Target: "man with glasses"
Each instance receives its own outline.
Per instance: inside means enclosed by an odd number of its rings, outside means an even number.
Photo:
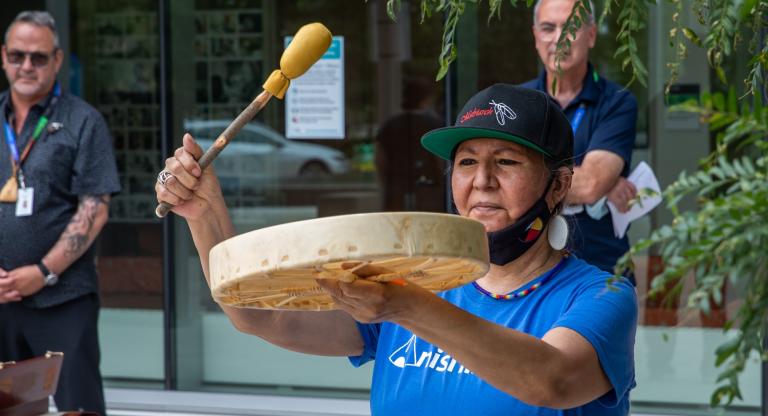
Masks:
[[[535,6],[533,31],[536,48],[544,69],[538,78],[522,85],[547,92],[558,102],[571,122],[574,133],[574,148],[575,166],[572,185],[567,198],[566,214],[570,214],[574,232],[570,248],[577,256],[611,273],[616,262],[629,248],[627,237],[617,238],[614,234],[611,215],[605,201],[610,201],[622,212],[628,211],[631,200],[636,196],[637,191],[633,184],[625,179],[629,173],[634,142],[638,109],[635,97],[622,87],[601,77],[588,60],[589,50],[595,46],[597,31],[594,19],[594,7],[589,0],[590,14],[571,41],[570,50],[557,62],[557,43],[566,22],[577,0],[539,0]]]
[[[93,242],[107,221],[109,198],[120,190],[111,137],[104,119],[96,110],[78,98],[62,92],[56,80],[64,55],[59,45],[54,18],[47,12],[27,11],[19,14],[7,29],[2,50],[2,63],[10,88],[0,95],[0,118],[3,138],[0,148],[0,303],[0,361],[16,361],[42,355],[47,351],[64,352],[64,360],[55,399],[58,409],[105,413],[102,384],[99,368],[100,355],[97,332],[97,321],[99,305]]]

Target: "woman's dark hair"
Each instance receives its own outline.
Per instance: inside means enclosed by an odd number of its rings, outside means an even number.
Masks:
[[[564,164],[561,162],[555,161],[548,157],[544,156],[544,163],[548,171],[550,176],[553,180],[560,176],[562,171],[559,169],[565,166],[568,167],[571,172],[573,172],[573,169],[571,165]],[[564,207],[565,202],[565,198],[554,207],[552,214],[553,216],[561,213]]]

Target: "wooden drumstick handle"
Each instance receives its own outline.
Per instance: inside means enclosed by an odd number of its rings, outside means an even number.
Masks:
[[[273,96],[271,93],[265,90],[256,97],[226,128],[206,151],[198,161],[201,170],[206,169],[242,128],[246,124],[254,118]],[[161,202],[154,211],[159,218],[165,217],[169,211],[174,207],[166,202]]]
[[[291,80],[305,73],[315,62],[321,58],[331,45],[332,39],[331,33],[322,23],[314,23],[302,26],[282,55],[280,62],[280,69],[273,71],[264,84],[264,91],[255,98],[230,124],[198,161],[201,169],[205,169],[216,157],[245,124],[251,120],[264,107],[271,97],[275,96],[280,99],[284,97]],[[162,201],[155,210],[156,215],[161,218],[166,216],[173,206]]]

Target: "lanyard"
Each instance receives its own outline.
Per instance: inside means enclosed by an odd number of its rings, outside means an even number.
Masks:
[[[53,108],[61,94],[61,90],[59,85],[57,82],[54,87],[54,95],[51,101],[38,121],[31,138],[25,147],[21,155],[19,155],[16,141],[16,135],[14,130],[6,120],[4,123],[5,137],[10,151],[14,169],[20,169],[21,165],[27,157],[37,139],[40,137],[46,126]]]
[[[585,112],[586,105],[583,102],[576,111],[571,121],[572,128],[574,136],[574,140],[577,131],[583,119]],[[592,76],[595,83],[599,82],[599,76],[597,71],[593,70]]]
[[[585,114],[585,105],[581,104],[576,111],[571,121],[572,128],[574,136],[575,136],[579,126],[581,123]]]
[[[7,121],[4,123],[6,140],[10,150],[13,161],[16,165],[21,165],[28,155],[31,148],[37,139],[38,139],[48,122],[48,118],[43,114],[38,121],[31,139],[20,156],[16,144],[16,135],[13,129]]]

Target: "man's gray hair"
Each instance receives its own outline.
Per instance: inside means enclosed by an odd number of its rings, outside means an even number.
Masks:
[[[4,42],[7,45],[10,29],[17,23],[26,23],[41,27],[46,27],[52,31],[55,49],[59,49],[59,37],[57,32],[55,20],[49,12],[45,11],[21,11],[15,18],[8,27],[5,33]]]
[[[595,25],[595,16],[594,18],[595,9],[594,4],[592,0],[588,0],[590,9],[591,11],[588,15],[587,23],[590,25]],[[533,17],[534,25],[538,24],[537,17],[540,4],[543,0],[537,0],[533,10]],[[575,4],[577,0],[573,3]]]

